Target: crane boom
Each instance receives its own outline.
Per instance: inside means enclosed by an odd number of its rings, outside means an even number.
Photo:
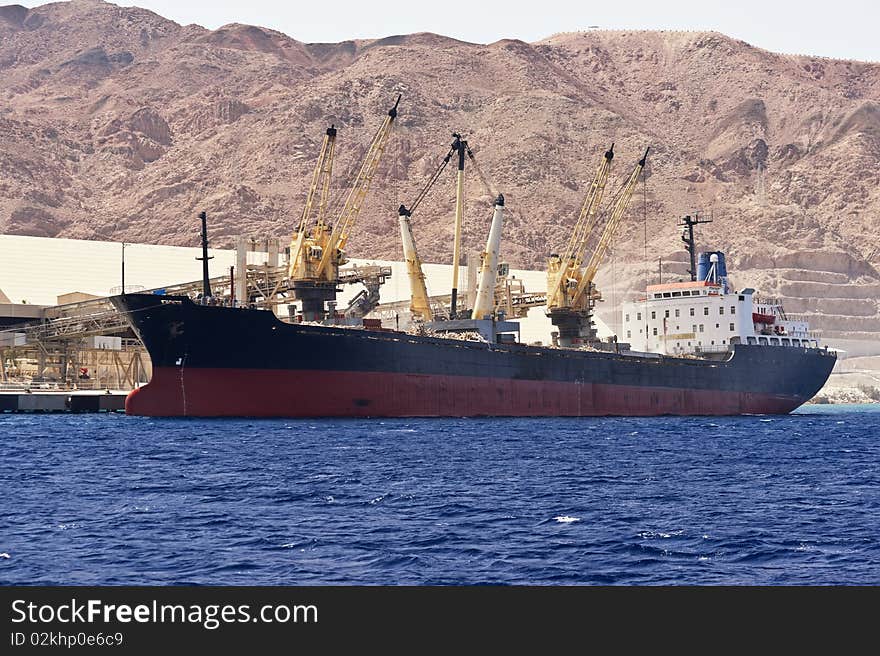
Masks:
[[[489,234],[485,250],[482,255],[477,294],[472,313],[472,319],[483,319],[489,316],[494,316],[495,304],[495,293],[498,269],[498,263],[503,225],[504,199],[502,194],[497,195]]]
[[[291,243],[290,263],[288,275],[293,276],[295,269],[295,263],[299,260],[306,237],[317,191],[320,185],[321,191],[314,237],[320,240],[320,234],[325,228],[324,222],[329,195],[337,131],[333,124],[326,131],[317,162],[309,188],[300,223]]]
[[[315,195],[320,184],[321,192],[317,218],[318,226],[323,223],[328,199],[337,131],[333,125],[326,131],[317,163],[308,192],[300,224],[299,231],[304,232],[307,227],[314,203]]]
[[[620,222],[628,206],[639,177],[644,169],[650,148],[646,148],[643,158],[639,161],[616,197],[609,216],[599,242],[590,259],[585,269],[574,295],[575,302],[588,288],[595,276]]]
[[[583,259],[590,235],[595,226],[599,209],[610,172],[614,154],[614,143],[605,153],[602,162],[597,170],[585,199],[575,227],[561,256],[552,257],[548,265],[548,272],[551,276],[547,291],[548,307],[556,306],[564,304],[563,291],[564,285],[571,272],[579,270]]]
[[[410,310],[414,319],[426,322],[433,320],[433,316],[427,291],[421,260],[418,254],[410,220],[411,212],[402,204],[399,209],[399,222],[404,258],[410,283],[411,293],[411,301]]]
[[[389,110],[382,124],[373,139],[354,183],[349,193],[342,210],[334,225],[316,271],[319,277],[326,271],[330,262],[340,256],[349,238],[353,225],[359,214],[388,142],[394,120],[397,116],[397,108],[402,96],[398,96],[394,106]],[[337,261],[336,264],[343,264],[345,261]]]

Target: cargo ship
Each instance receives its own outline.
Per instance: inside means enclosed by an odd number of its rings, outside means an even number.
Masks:
[[[605,151],[565,249],[549,256],[547,292],[533,306],[543,305],[556,330],[551,345],[521,344],[515,339],[517,326],[497,305],[499,254],[505,204],[480,170],[467,140],[457,132],[440,165],[412,204],[399,208],[401,239],[411,287],[411,312],[418,329],[407,331],[385,329],[377,322],[363,319],[378,300],[378,283],[348,314],[336,313],[336,292],[344,278],[345,248],[399,111],[400,96],[377,131],[335,223],[329,220],[330,183],[337,130],[332,124],[326,131],[299,225],[292,238],[284,281],[297,306],[289,321],[280,320],[271,307],[255,308],[245,286],[222,303],[213,303],[209,284],[206,217],[202,212],[203,287],[200,301],[184,296],[125,294],[110,298],[148,350],[154,368],[151,381],[128,395],[125,410],[133,415],[185,417],[390,417],[735,415],[788,413],[811,398],[824,385],[835,363],[836,355],[812,338],[805,323],[788,320],[780,304],[759,302],[752,289],[729,290],[723,253],[702,254],[696,267],[693,227],[705,221],[685,216],[683,237],[691,257],[690,280],[648,287],[644,299],[623,310],[626,340],[598,340],[592,316],[600,295],[593,282],[644,168],[649,148],[603,211],[602,204],[614,157],[614,144]],[[452,160],[457,161],[451,305],[438,316],[428,296],[410,218]],[[464,199],[464,165],[469,159],[485,188],[496,200],[472,308],[459,307],[457,298]]]
[[[730,292],[721,281],[700,280],[647,287],[647,298],[626,308],[625,330],[641,330],[655,345],[668,345],[670,353],[635,350],[627,343],[604,343],[603,348],[536,346],[502,340],[464,339],[461,335],[431,336],[384,329],[280,321],[271,310],[201,304],[190,298],[130,293],[112,297],[113,305],[124,314],[152,357],[153,373],[150,383],[131,392],[126,401],[126,413],[145,416],[332,417],[618,416],[781,414],[790,412],[814,396],[825,383],[835,363],[836,354],[810,337],[804,324],[786,319],[781,305],[759,301],[750,289]],[[687,330],[672,327],[675,320],[688,322]],[[713,328],[711,338],[705,326],[711,321]]]

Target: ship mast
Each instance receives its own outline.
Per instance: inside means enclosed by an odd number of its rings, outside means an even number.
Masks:
[[[690,268],[688,272],[692,282],[696,280],[697,271],[696,262],[696,252],[694,232],[694,226],[699,224],[712,223],[712,219],[706,220],[699,219],[697,213],[692,217],[688,215],[682,218],[682,223],[679,225],[683,226],[681,239],[685,244],[686,251],[688,249],[690,260]]]
[[[460,258],[460,251],[464,204],[464,167],[467,142],[461,139],[461,135],[453,134],[455,140],[452,145],[452,149],[458,152],[458,164],[456,190],[455,222],[453,252],[453,272],[451,296],[450,318],[455,319],[457,315],[457,301]]]
[[[201,221],[201,240],[202,256],[195,259],[202,262],[203,272],[203,297],[206,299],[212,295],[209,276],[208,261],[214,257],[208,255],[207,217],[206,212],[202,211],[198,215]],[[125,293],[123,287],[123,294]]]
[[[504,195],[494,193],[466,140],[457,133],[453,133],[454,140],[445,156],[409,208],[404,205],[399,206],[398,216],[404,255],[411,288],[411,311],[414,319],[421,321],[430,321],[434,318],[427,294],[421,260],[418,255],[412,229],[411,217],[436,183],[454,155],[458,154],[458,163],[456,184],[455,233],[453,253],[453,280],[449,318],[467,320],[469,313],[474,318],[482,318],[495,312],[495,291],[504,207]],[[458,288],[460,251],[464,198],[464,187],[463,176],[465,155],[469,158],[474,170],[485,189],[496,197],[488,241],[482,257],[480,273],[480,283],[477,293],[477,304],[470,311],[465,307],[458,310]]]

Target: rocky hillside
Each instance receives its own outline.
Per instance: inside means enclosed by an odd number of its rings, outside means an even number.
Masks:
[[[396,207],[411,200],[448,148],[453,130],[466,134],[484,171],[506,196],[509,212],[503,253],[513,265],[541,267],[547,254],[565,240],[602,151],[615,141],[617,176],[622,178],[647,144],[652,147],[645,187],[639,188],[615,249],[614,266],[605,268],[599,282],[624,294],[643,285],[646,268],[683,258],[676,218],[697,211],[715,219],[700,232],[701,245],[728,250],[735,282],[786,298],[790,311],[807,314],[831,336],[874,339],[880,332],[880,233],[880,64],[778,55],[713,32],[592,32],[559,35],[531,44],[509,39],[481,46],[426,33],[333,44],[305,44],[270,29],[232,24],[214,31],[177,24],[148,11],[87,0],[35,7],[0,6],[0,230],[9,233],[192,245],[197,237],[196,211],[208,210],[215,244],[230,245],[235,234],[288,234],[296,222],[323,131],[332,122],[339,128],[337,177],[341,189],[352,175],[369,139],[397,94],[403,94],[397,128],[349,249],[355,256],[399,257]],[[424,204],[413,222],[426,260],[447,261],[451,256],[452,173]],[[479,250],[487,229],[491,196],[471,177],[465,251]]]

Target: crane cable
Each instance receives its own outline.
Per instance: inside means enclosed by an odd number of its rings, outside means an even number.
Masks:
[[[493,198],[497,198],[498,194],[489,182],[479,166],[474,155],[467,142],[465,141],[464,143],[467,155],[471,162],[484,188]]]
[[[439,179],[456,150],[453,146],[448,152],[438,167],[407,210],[409,217],[413,214],[417,208],[426,197],[435,184]],[[495,199],[498,195],[479,166],[473,153],[466,141],[462,140],[466,149],[466,153],[472,164],[484,189]]]
[[[424,199],[437,181],[445,168],[448,164],[455,150],[451,148],[439,166],[432,175],[424,187],[419,193],[416,198],[411,204],[407,212],[410,217]]]

